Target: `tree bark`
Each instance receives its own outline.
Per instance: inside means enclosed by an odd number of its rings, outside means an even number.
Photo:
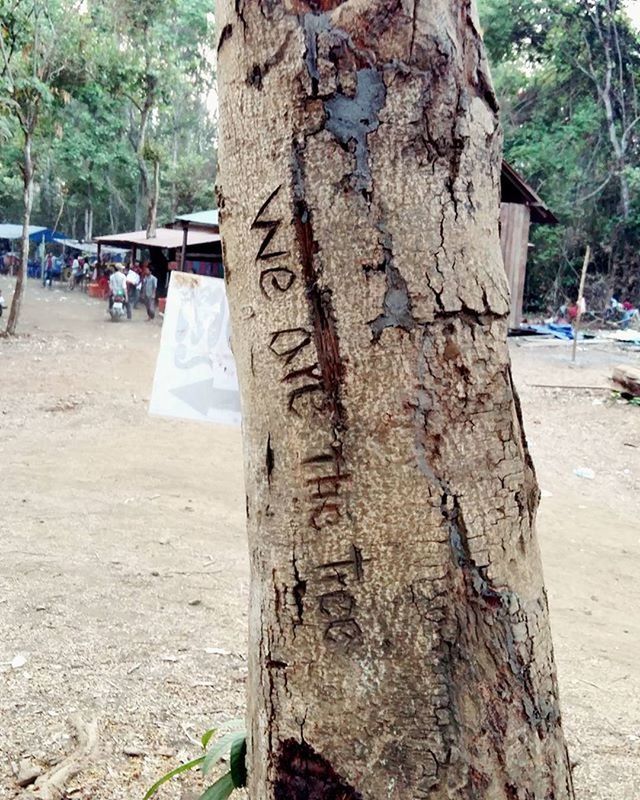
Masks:
[[[538,490],[512,382],[506,339],[509,302],[498,234],[501,145],[497,110],[474,6],[469,0],[225,0],[218,5],[221,138],[219,198],[226,274],[243,405],[248,528],[252,566],[248,703],[250,794],[253,800],[420,800],[566,800],[574,795],[562,729],[547,606],[534,527]]]
[[[156,236],[157,218],[157,213],[160,190],[160,162],[157,158],[153,163],[153,189],[149,197],[149,203],[147,229],[147,239],[152,238]]]
[[[88,199],[88,205],[85,209],[84,216],[84,241],[91,242],[93,238],[93,204],[91,194]]]
[[[21,242],[21,254],[20,263],[5,332],[8,335],[14,335],[18,324],[26,285],[28,265],[29,247],[29,230],[33,200],[33,188],[34,172],[32,156],[32,138],[30,132],[24,131],[24,139],[22,171],[23,177],[23,224]]]

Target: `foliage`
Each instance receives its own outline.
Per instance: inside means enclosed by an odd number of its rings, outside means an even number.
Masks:
[[[215,75],[212,62],[213,22],[211,0],[0,0],[0,138],[0,221],[19,221],[22,217],[22,178],[20,170],[21,124],[15,113],[16,96],[37,104],[39,116],[32,145],[35,175],[32,222],[56,228],[77,239],[128,228],[146,221],[149,186],[140,176],[157,161],[161,166],[160,219],[170,220],[178,213],[210,207],[214,204],[216,119],[212,107],[212,88]],[[25,57],[12,84],[3,58],[11,52],[34,53],[34,44],[47,55],[47,69],[34,78]],[[37,35],[33,22],[34,8],[43,24]]]
[[[209,730],[200,738],[204,754],[175,768],[161,777],[146,793],[143,800],[148,800],[166,783],[176,776],[185,772],[200,768],[205,775],[209,774],[215,766],[225,758],[226,753],[229,753],[229,769],[216,779],[200,796],[199,800],[226,800],[236,788],[243,788],[246,784],[247,777],[246,762],[246,734],[242,728],[243,720],[234,720],[221,727],[220,732],[227,732],[209,748],[210,742],[218,732],[215,728]]]
[[[613,391],[611,394],[611,401],[617,401],[624,402],[628,404],[633,406],[640,407],[640,396],[634,396],[627,392]]]
[[[546,310],[575,297],[583,254],[589,243],[593,249],[592,279],[601,286],[603,277],[608,290],[604,293],[640,301],[640,205],[637,190],[640,180],[639,108],[635,91],[640,73],[640,37],[617,0],[480,0],[480,9],[496,87],[501,103],[505,142],[505,157],[526,177],[561,221],[558,227],[535,226],[532,233],[533,250],[530,257],[526,289],[528,307]],[[587,301],[596,301],[588,288]]]

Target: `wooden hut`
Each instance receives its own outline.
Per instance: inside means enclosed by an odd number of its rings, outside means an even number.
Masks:
[[[515,329],[521,325],[523,313],[523,301],[529,243],[530,224],[558,224],[558,220],[537,194],[514,169],[510,164],[503,160],[501,180],[501,208],[500,219],[501,231],[500,235],[503,258],[511,292],[511,311],[509,321],[510,328]]]

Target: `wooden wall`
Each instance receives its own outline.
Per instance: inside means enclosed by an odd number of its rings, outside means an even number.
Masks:
[[[511,292],[511,309],[509,323],[511,328],[517,328],[522,320],[522,313],[524,289],[528,251],[530,222],[530,208],[524,204],[502,203],[500,216],[501,230],[501,246],[505,268]]]

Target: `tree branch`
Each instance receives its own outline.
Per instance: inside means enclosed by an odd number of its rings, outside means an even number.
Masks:
[[[586,201],[590,199],[600,193],[608,184],[614,176],[614,174],[610,173],[602,184],[601,184],[594,190],[588,194],[576,199],[581,203]]]

